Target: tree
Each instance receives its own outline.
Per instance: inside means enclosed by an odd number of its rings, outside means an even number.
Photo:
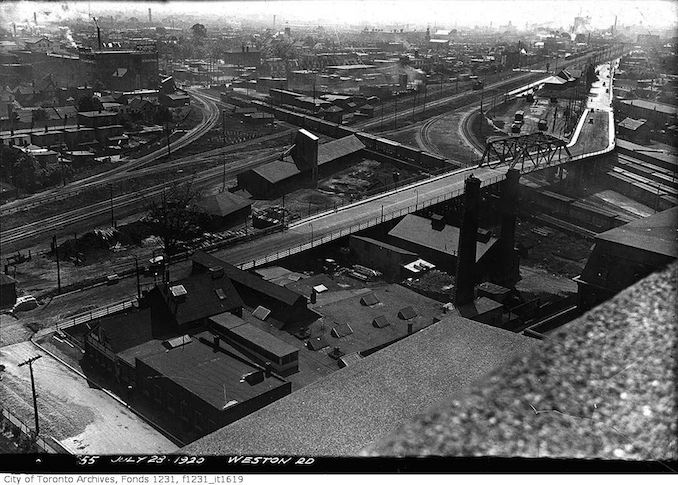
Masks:
[[[167,256],[178,252],[179,242],[193,238],[202,232],[198,222],[198,217],[194,207],[201,194],[193,185],[193,180],[182,184],[174,184],[164,190],[159,199],[151,200],[147,202],[148,216],[148,222],[154,234],[161,239]]]
[[[207,36],[207,31],[204,25],[199,23],[196,23],[191,27],[191,31],[194,37],[194,38],[199,39],[203,38]]]

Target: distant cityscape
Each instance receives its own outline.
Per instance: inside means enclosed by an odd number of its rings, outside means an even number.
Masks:
[[[665,405],[668,394],[649,402],[640,387],[628,386],[608,400],[629,418],[591,431],[578,421],[572,433],[593,433],[584,445],[561,440],[563,424],[541,421],[506,431],[509,421],[491,417],[519,404],[486,407],[487,420],[454,418],[479,411],[471,396],[518,392],[497,378],[520,368],[520,379],[543,379],[521,394],[535,412],[551,404],[561,414],[596,419],[596,409],[574,404],[608,373],[613,377],[634,365],[620,349],[647,347],[623,337],[634,325],[611,329],[614,315],[654,305],[640,325],[666,336],[662,358],[676,357],[675,299],[652,300],[654,289],[631,303],[625,298],[669,267],[668,286],[675,292],[678,216],[676,25],[651,23],[673,4],[659,1],[648,15],[624,2],[617,11],[570,2],[504,2],[482,24],[451,21],[455,7],[482,19],[481,3],[433,2],[428,12],[398,17],[389,2],[365,1],[362,14],[352,2],[302,3],[136,3],[127,10],[105,2],[11,2],[0,7],[0,246],[0,451],[4,454],[86,455],[419,456],[424,455],[676,460],[675,406]],[[602,357],[578,375],[541,366],[567,358],[576,339],[579,350]],[[639,378],[657,392],[676,382],[669,365],[656,365]],[[443,425],[412,425],[425,413],[455,403]],[[623,339],[615,353],[594,337],[604,326],[610,339]],[[480,445],[469,441],[479,420],[491,427]],[[513,5],[523,14],[497,19]],[[565,19],[548,9],[577,12]],[[625,443],[608,445],[625,432]],[[338,8],[336,25],[326,22]]]

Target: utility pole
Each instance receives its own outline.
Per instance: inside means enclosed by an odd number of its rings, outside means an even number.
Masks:
[[[135,263],[135,270],[136,276],[137,290],[138,302],[142,301],[141,300],[140,276],[139,273],[138,258],[134,255]]]
[[[111,228],[115,227],[114,207],[113,200],[113,183],[109,184],[110,190],[110,200],[111,220]]]
[[[221,193],[225,192],[226,188],[226,155],[224,152],[224,155],[222,163],[222,188]]]
[[[35,422],[35,428],[36,438],[39,434],[39,425],[37,403],[37,399],[35,387],[34,377],[32,363],[43,356],[39,355],[38,356],[32,357],[25,361],[19,364],[19,367],[26,365],[30,366],[29,367],[31,382],[33,401],[34,412]]]
[[[56,235],[54,236],[53,237],[53,242],[52,242],[54,249],[56,259],[57,269],[57,278],[58,292],[60,295],[61,291],[60,266],[58,247]]]
[[[397,96],[398,95],[394,96],[394,129],[398,128],[397,127]]]

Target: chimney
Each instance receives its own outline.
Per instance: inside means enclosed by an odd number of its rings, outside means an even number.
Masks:
[[[315,304],[317,300],[317,294],[316,290],[312,288],[312,290],[310,298],[310,302],[311,304]]]
[[[220,338],[218,335],[214,335],[213,338],[213,344],[214,350],[216,353],[220,347]]]
[[[407,334],[410,335],[413,333],[413,323],[409,322],[407,326]]]
[[[249,52],[249,46],[246,47],[246,52]]]
[[[148,22],[151,23],[152,23],[152,19],[151,8],[148,8]]]
[[[437,231],[441,231],[444,229],[445,225],[444,219],[442,215],[440,214],[433,214],[431,217],[431,226],[433,230]]]
[[[272,374],[272,366],[271,362],[266,362],[265,365],[265,377],[269,378]]]
[[[515,245],[515,227],[517,214],[518,202],[519,183],[520,173],[517,169],[512,168],[507,171],[506,178],[502,183],[500,201],[501,220],[500,247],[500,257],[501,277],[505,279],[504,282],[516,283],[518,275],[518,267],[514,249]]]
[[[34,12],[33,11],[34,22],[37,26],[37,14],[38,13]]]
[[[241,47],[243,54],[245,51],[245,47],[243,43],[241,46]]]
[[[477,240],[479,206],[480,198],[480,180],[471,174],[466,180],[465,184],[463,217],[460,232],[457,255],[456,281],[454,291],[454,303],[459,306],[472,302],[474,298],[475,271]]]

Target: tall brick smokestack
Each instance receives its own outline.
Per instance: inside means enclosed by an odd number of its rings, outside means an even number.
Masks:
[[[474,287],[476,280],[476,256],[478,221],[480,201],[480,180],[472,175],[465,180],[464,205],[464,210],[459,239],[458,247],[455,290],[454,291],[454,303],[458,306],[472,302],[474,298]]]
[[[518,208],[519,181],[520,175],[519,170],[511,168],[507,171],[506,178],[502,183],[500,202],[501,220],[500,249],[500,261],[501,273],[500,277],[503,282],[513,284],[518,280],[518,263],[514,249],[515,247],[515,227]]]

